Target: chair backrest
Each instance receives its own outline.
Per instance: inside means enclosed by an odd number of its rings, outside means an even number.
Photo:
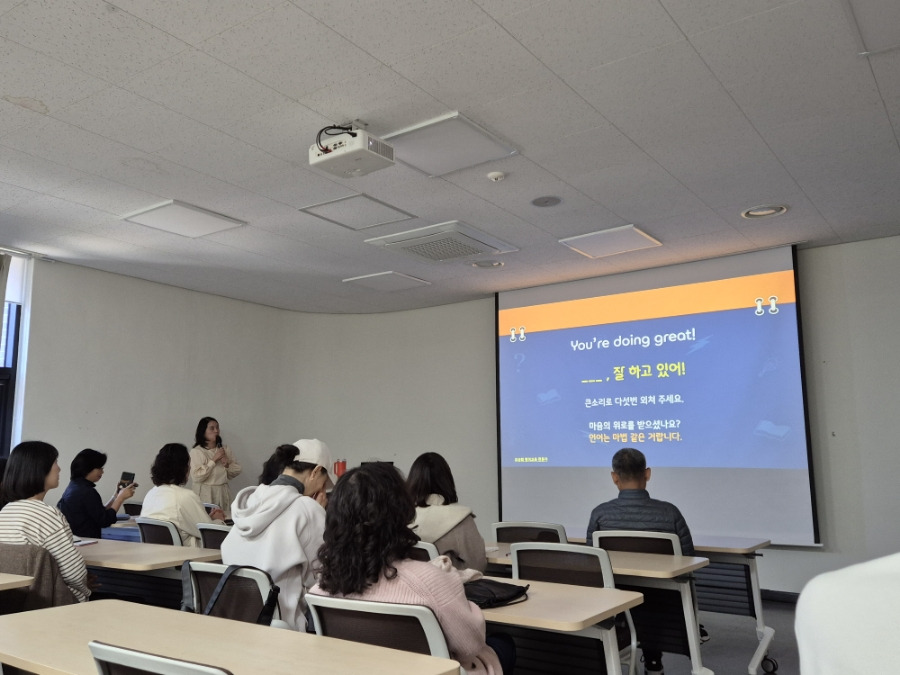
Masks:
[[[505,521],[491,524],[495,541],[505,543],[528,542],[568,543],[567,536],[563,525],[552,523],[528,521]]]
[[[263,570],[250,567],[245,567],[235,571],[228,580],[209,615],[252,623],[256,623],[274,584],[272,578]],[[216,563],[189,561],[191,592],[195,614],[203,613],[228,565]],[[281,619],[277,605],[272,619]]]
[[[201,538],[201,544],[203,548],[220,549],[223,541],[232,528],[232,526],[216,523],[198,523],[197,526],[200,532]]]
[[[408,555],[409,558],[427,562],[434,559],[440,555],[435,545],[424,541],[418,541]]]
[[[621,530],[605,530],[601,531],[594,531],[592,538],[593,546],[612,551],[622,551],[646,553],[655,553],[673,555],[682,555],[680,540],[676,534],[661,532]]]
[[[522,542],[511,544],[510,551],[512,566],[512,578],[517,579],[542,581],[603,588],[614,588],[614,581],[612,569],[607,552],[599,548],[593,548],[577,544],[562,544]]]
[[[91,640],[88,645],[100,675],[137,675],[141,674],[160,675],[232,675],[231,671],[218,667],[158,655]]]
[[[125,513],[130,516],[138,516],[141,514],[142,504],[141,502],[125,502],[122,506]]]
[[[210,503],[203,503],[204,509],[206,510],[207,514],[210,514],[213,509],[218,508],[219,508],[218,505]]]
[[[445,638],[437,619],[431,610],[426,606],[368,601],[309,594],[305,594],[305,598],[311,614],[317,634],[369,644],[446,658],[450,658]]]
[[[0,614],[8,614],[17,612],[72,604],[76,604],[76,599],[62,578],[57,564],[50,551],[38,545],[0,543],[0,572],[35,577],[29,586],[2,591],[2,601],[0,601]]]
[[[174,524],[168,521],[139,516],[134,519],[138,525],[142,542],[180,546],[184,545],[183,544],[180,534]]]

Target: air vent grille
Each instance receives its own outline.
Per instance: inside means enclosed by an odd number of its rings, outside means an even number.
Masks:
[[[476,255],[485,252],[485,247],[476,248],[458,237],[448,236],[424,242],[404,246],[405,251],[433,260],[440,261]]]
[[[448,222],[366,240],[367,243],[405,252],[433,261],[445,261],[471,257],[482,254],[496,254],[518,250],[516,248],[466,224],[456,221]]]
[[[393,147],[377,138],[369,136],[368,139],[368,148],[381,156],[392,161],[394,160],[393,151]]]

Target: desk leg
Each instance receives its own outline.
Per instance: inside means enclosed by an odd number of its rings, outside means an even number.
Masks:
[[[700,636],[695,601],[695,594],[693,590],[693,583],[691,579],[677,581],[681,597],[684,616],[693,675],[714,675],[712,671],[707,668],[703,667],[700,652]]]
[[[606,628],[601,625],[600,629],[605,658],[606,671],[608,675],[621,674],[621,664],[619,658],[619,651],[616,630],[614,621],[609,621],[610,627]],[[629,671],[633,672],[634,663]]]
[[[749,675],[757,675],[761,662],[766,656],[770,644],[774,636],[774,629],[765,625],[762,603],[755,556],[748,556],[747,562],[750,572],[751,588],[754,604],[756,610],[757,626],[756,630],[759,643],[750,662],[748,669]]]

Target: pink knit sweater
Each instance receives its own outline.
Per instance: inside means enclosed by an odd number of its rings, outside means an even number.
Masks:
[[[360,594],[353,594],[345,597],[375,601],[423,605],[429,607],[438,619],[446,639],[452,658],[459,661],[468,674],[501,675],[502,671],[497,655],[485,642],[485,619],[480,609],[466,599],[459,572],[451,567],[449,561],[442,567],[435,564],[412,560],[402,560],[395,563],[397,574],[392,580],[383,578]],[[328,595],[317,584],[308,592],[312,594]]]

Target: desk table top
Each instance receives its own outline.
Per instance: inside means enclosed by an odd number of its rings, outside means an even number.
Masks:
[[[175,546],[103,539],[93,544],[79,547],[87,566],[133,571],[148,571],[180,566],[187,560],[214,562],[221,560],[221,551],[214,549]]]
[[[0,573],[0,591],[30,586],[34,580],[34,577],[30,576],[6,573]]]
[[[608,551],[614,574],[650,578],[658,578],[671,579],[684,575],[708,565],[710,561],[705,557],[688,556],[678,556],[644,553],[635,553],[620,551]],[[502,565],[512,565],[511,559],[509,555],[510,545],[506,543],[486,542],[487,562]]]
[[[530,586],[527,600],[502,607],[483,610],[485,619],[490,622],[557,631],[576,632],[642,603],[644,598],[641,593],[616,589],[605,589],[536,581],[497,579],[503,582]]]
[[[422,675],[459,675],[459,665],[455,661],[281,629],[116,600],[101,600],[73,605],[0,616],[0,662],[41,675],[96,675],[97,670],[87,644],[93,639],[125,647],[223,667],[238,675],[293,675],[306,671],[334,675],[414,673]],[[52,636],[52,643],[40,636]]]

